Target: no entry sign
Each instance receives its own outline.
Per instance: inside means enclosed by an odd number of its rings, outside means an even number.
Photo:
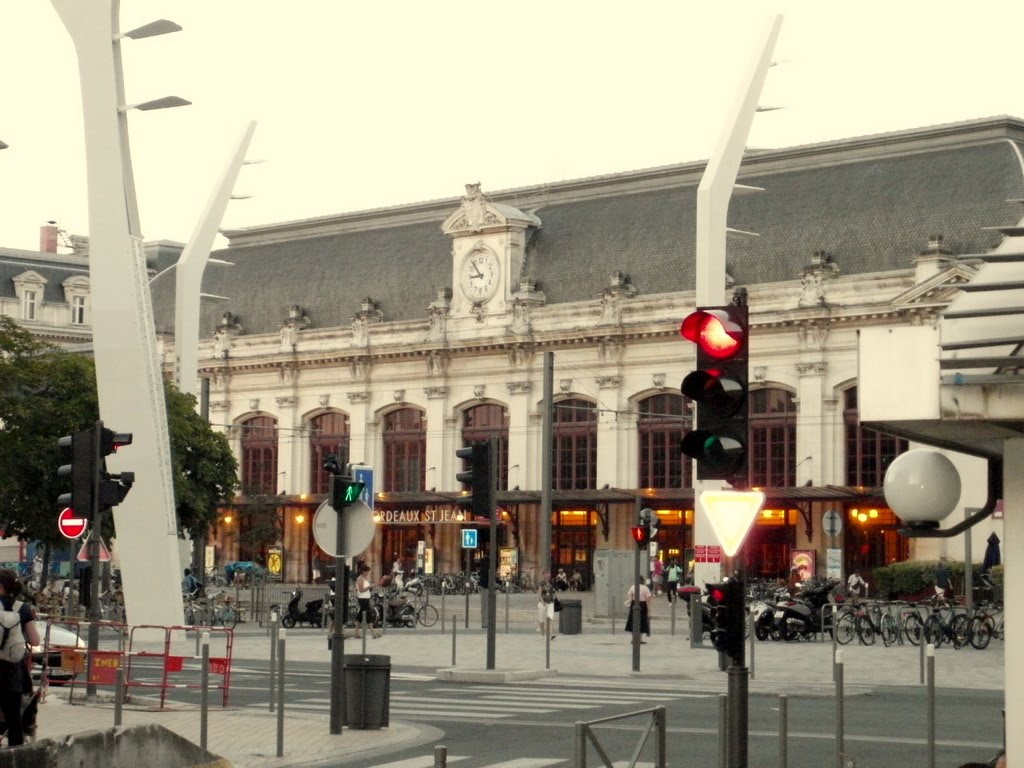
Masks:
[[[70,508],[65,508],[60,513],[58,517],[58,528],[60,533],[65,537],[69,539],[79,539],[87,529],[87,520],[83,517],[79,516]]]

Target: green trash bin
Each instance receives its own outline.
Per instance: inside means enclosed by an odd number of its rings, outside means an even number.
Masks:
[[[358,730],[371,730],[389,726],[390,675],[391,667],[389,655],[345,655],[343,669],[345,684],[345,703],[343,725]]]
[[[581,634],[582,630],[582,601],[578,599],[558,598],[562,607],[559,613],[559,633],[567,635],[577,634]]]

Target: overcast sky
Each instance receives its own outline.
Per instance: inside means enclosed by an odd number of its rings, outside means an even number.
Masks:
[[[707,3],[522,0],[514,3],[347,0],[121,0],[122,32],[161,17],[179,22],[183,32],[122,44],[127,102],[132,103],[174,93],[194,102],[186,108],[130,114],[130,134],[143,235],[147,238],[186,241],[248,120],[258,121],[248,158],[266,161],[244,169],[234,191],[254,197],[230,203],[222,226],[233,228],[462,195],[465,183],[478,181],[489,191],[708,158],[775,11],[785,16],[761,103],[785,109],[757,116],[750,137],[751,147],[779,147],[1003,114],[1024,117],[1020,48],[1024,2],[928,3],[912,1]],[[11,0],[0,28],[0,138],[11,146],[0,154],[0,246],[35,250],[40,226],[52,218],[68,233],[89,234],[78,65],[70,38],[49,0]]]

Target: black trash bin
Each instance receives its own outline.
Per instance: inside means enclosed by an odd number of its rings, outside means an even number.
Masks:
[[[390,672],[391,668],[389,655],[345,655],[343,669],[345,680],[345,703],[343,723],[353,729],[362,730],[378,729],[389,725]]]
[[[582,633],[582,601],[578,599],[559,598],[562,607],[559,613],[559,633],[569,635]]]

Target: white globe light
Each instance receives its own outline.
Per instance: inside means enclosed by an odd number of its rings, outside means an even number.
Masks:
[[[955,466],[946,456],[933,450],[923,449],[913,449],[898,456],[887,469],[884,480],[884,494],[888,504],[898,516],[910,525],[935,526],[952,512],[960,499],[961,483],[959,474]]]

